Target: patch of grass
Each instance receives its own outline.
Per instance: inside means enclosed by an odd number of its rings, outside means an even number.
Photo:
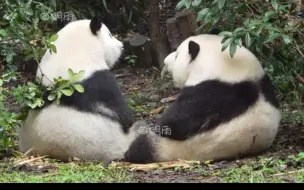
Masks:
[[[77,164],[73,163],[63,164],[58,164],[57,169],[51,170],[47,173],[43,173],[18,171],[10,171],[13,165],[2,163],[0,166],[0,172],[1,174],[0,183],[124,183],[133,182],[132,177],[127,171],[123,169],[111,168],[104,168],[101,164],[85,163]]]
[[[169,175],[158,180],[170,179],[186,173],[205,182],[210,181],[215,181],[223,183],[304,183],[304,153],[300,153],[300,154],[287,157],[283,160],[274,158],[262,157],[243,160],[240,160],[236,162],[229,162],[223,165],[220,163],[214,163],[212,164],[206,163],[202,165],[195,165],[187,169],[176,168],[171,171],[176,174],[175,176]],[[54,163],[55,168],[45,172],[34,169],[20,170],[13,170],[13,165],[8,163],[4,163],[0,163],[0,172],[1,174],[0,183],[134,183],[138,182],[135,176],[125,168],[121,169],[112,166],[105,168],[102,164],[94,163]],[[164,173],[169,170],[163,170]]]
[[[230,166],[224,169],[220,170],[216,172],[208,173],[212,176],[216,176],[219,177],[221,182],[226,183],[304,183],[304,164],[303,153],[300,154],[295,156],[295,155],[290,156],[285,160],[276,159],[270,158],[265,158],[261,157],[256,160],[251,160],[245,163],[240,166]],[[206,169],[201,169],[202,175],[207,174]]]

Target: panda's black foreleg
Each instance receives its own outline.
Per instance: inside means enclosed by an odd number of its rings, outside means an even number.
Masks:
[[[131,145],[129,149],[125,154],[124,161],[127,162],[138,164],[144,164],[153,163],[156,161],[154,157],[154,155],[155,151],[152,143],[151,140],[148,135],[140,135]]]

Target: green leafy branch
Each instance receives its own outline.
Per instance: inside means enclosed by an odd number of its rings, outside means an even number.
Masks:
[[[50,93],[48,97],[49,102],[50,101],[54,101],[56,99],[57,104],[60,104],[60,99],[62,96],[63,95],[68,96],[72,96],[75,91],[82,93],[84,92],[84,87],[80,84],[75,83],[77,82],[83,77],[85,73],[83,70],[77,73],[75,73],[70,69],[68,70],[69,74],[69,78],[70,79],[66,80],[61,77],[54,79],[54,84],[46,89],[51,92]]]
[[[84,71],[75,73],[69,68],[69,78],[64,80],[60,77],[56,79],[51,80],[44,75],[38,63],[38,67],[42,74],[42,79],[37,79],[36,83],[29,82],[10,89],[9,84],[14,80],[20,79],[20,76],[16,70],[16,57],[21,55],[25,61],[32,59],[39,63],[45,51],[49,50],[51,54],[58,51],[53,43],[57,40],[58,35],[46,32],[45,27],[56,20],[52,17],[53,11],[47,2],[32,1],[30,0],[25,2],[16,0],[10,1],[7,0],[0,3],[1,16],[0,25],[0,49],[1,57],[4,57],[5,70],[0,79],[0,154],[2,149],[12,148],[14,145],[15,133],[14,131],[16,126],[20,125],[20,122],[25,119],[30,109],[42,108],[45,104],[44,93],[49,94],[48,101],[56,101],[59,105],[61,96],[72,96],[75,91],[82,93],[84,89],[82,85],[77,83],[84,75]],[[13,100],[24,108],[18,113],[7,108],[5,102]],[[41,82],[44,77],[51,82],[51,85],[45,88]]]

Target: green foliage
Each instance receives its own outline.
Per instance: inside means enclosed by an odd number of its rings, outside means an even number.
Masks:
[[[0,172],[1,174],[0,183],[121,183],[136,182],[136,181],[126,168],[120,169],[112,166],[105,168],[102,163],[58,163],[51,160],[47,160],[52,163],[46,166],[37,167],[37,169],[32,169],[31,171],[17,170],[20,168],[14,168],[14,164],[6,164],[0,163]],[[47,170],[47,172],[43,171]]]
[[[3,62],[5,69],[0,79],[0,150],[13,148],[16,137],[14,131],[16,131],[16,127],[20,126],[20,122],[26,118],[29,110],[43,107],[45,102],[43,97],[45,93],[49,94],[48,101],[56,101],[60,105],[60,99],[63,95],[70,96],[76,91],[80,93],[84,92],[83,86],[76,83],[85,75],[84,71],[75,74],[71,69],[67,71],[69,74],[69,79],[63,79],[61,76],[50,81],[47,76],[42,75],[52,83],[45,90],[39,77],[36,82],[27,82],[22,85],[20,84],[16,87],[10,85],[13,81],[21,79],[21,75],[18,73],[16,61],[18,56],[24,56],[24,60],[35,60],[38,64],[47,48],[52,54],[58,51],[53,43],[57,40],[58,35],[51,32],[45,29],[57,19],[52,16],[54,12],[50,3],[46,3],[42,1],[26,1],[16,0],[14,1],[1,1],[0,4],[1,9],[0,50],[1,55],[0,60],[0,64]],[[24,106],[20,113],[15,113],[11,110],[7,109],[5,104],[9,99],[18,104]]]
[[[0,149],[3,147],[8,148],[12,148],[13,144],[12,132],[13,128],[14,125],[18,124],[18,121],[16,119],[16,114],[10,112],[6,110],[4,103],[4,101],[9,93],[8,92],[3,86],[4,82],[1,78],[0,80]]]
[[[67,80],[66,80],[61,77],[57,78],[59,79],[54,79],[55,84],[49,87],[48,86],[48,91],[50,91],[50,96],[49,94],[48,99],[49,101],[53,101],[56,99],[57,104],[60,104],[60,100],[63,95],[67,96],[71,96],[74,94],[75,90],[79,92],[79,93],[83,93],[84,92],[84,88],[81,84],[77,84],[78,81],[83,77],[85,73],[84,71],[80,71],[79,73],[74,73],[70,68],[68,71],[69,75],[69,79]]]
[[[197,21],[199,25],[198,33],[205,33],[213,27],[216,26],[222,29],[220,36],[223,36],[222,47],[222,51],[229,50],[232,58],[238,47],[246,46],[261,59],[267,74],[268,72],[276,87],[280,100],[290,103],[294,103],[298,104],[302,102],[304,91],[304,85],[298,82],[294,76],[304,75],[304,67],[303,63],[304,59],[304,40],[303,36],[304,28],[299,24],[291,24],[294,17],[294,12],[291,0],[270,0],[269,2],[261,1],[239,1],[217,0],[180,0],[176,8],[179,10],[184,8],[189,9],[197,13]]]
[[[65,12],[71,11],[75,14],[77,18],[90,18],[97,14],[101,15],[104,23],[110,28],[112,32],[117,33],[127,33],[129,30],[134,28],[134,25],[145,22],[144,17],[145,19],[145,12],[147,5],[147,0],[121,0],[117,1],[109,0],[101,0],[103,1],[96,0],[80,1],[70,0],[66,0],[64,3],[60,0],[55,0],[57,7],[60,11]]]
[[[129,64],[135,65],[137,57],[136,55],[129,55],[127,56],[126,56],[124,60],[127,61],[128,65]]]

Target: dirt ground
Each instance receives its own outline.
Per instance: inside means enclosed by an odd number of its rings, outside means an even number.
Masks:
[[[148,69],[137,69],[129,67],[115,70],[118,82],[126,99],[133,109],[136,116],[137,120],[142,119],[152,122],[155,120],[170,103],[162,103],[163,98],[164,99],[178,94],[178,90],[174,88],[172,83],[168,77],[162,81],[160,78],[160,71],[154,68]],[[190,169],[164,170],[160,169],[144,172],[131,172],[137,182],[170,183],[200,183],[204,182],[211,183],[216,183],[221,182],[221,176],[208,175],[208,172],[214,172],[228,168],[237,168],[256,161],[257,157],[231,161],[227,161],[218,163],[214,163],[210,166],[200,165],[201,169],[205,167],[205,175],[202,175],[202,171],[197,169]],[[276,140],[272,148],[262,155],[259,155],[267,158],[269,157],[277,159],[286,159],[286,156],[291,155],[296,155],[304,151],[304,125],[293,125],[283,122]],[[19,109],[17,105],[13,105],[8,102],[7,105],[11,106],[11,110],[18,110]],[[31,170],[34,168],[22,168],[26,170]]]

